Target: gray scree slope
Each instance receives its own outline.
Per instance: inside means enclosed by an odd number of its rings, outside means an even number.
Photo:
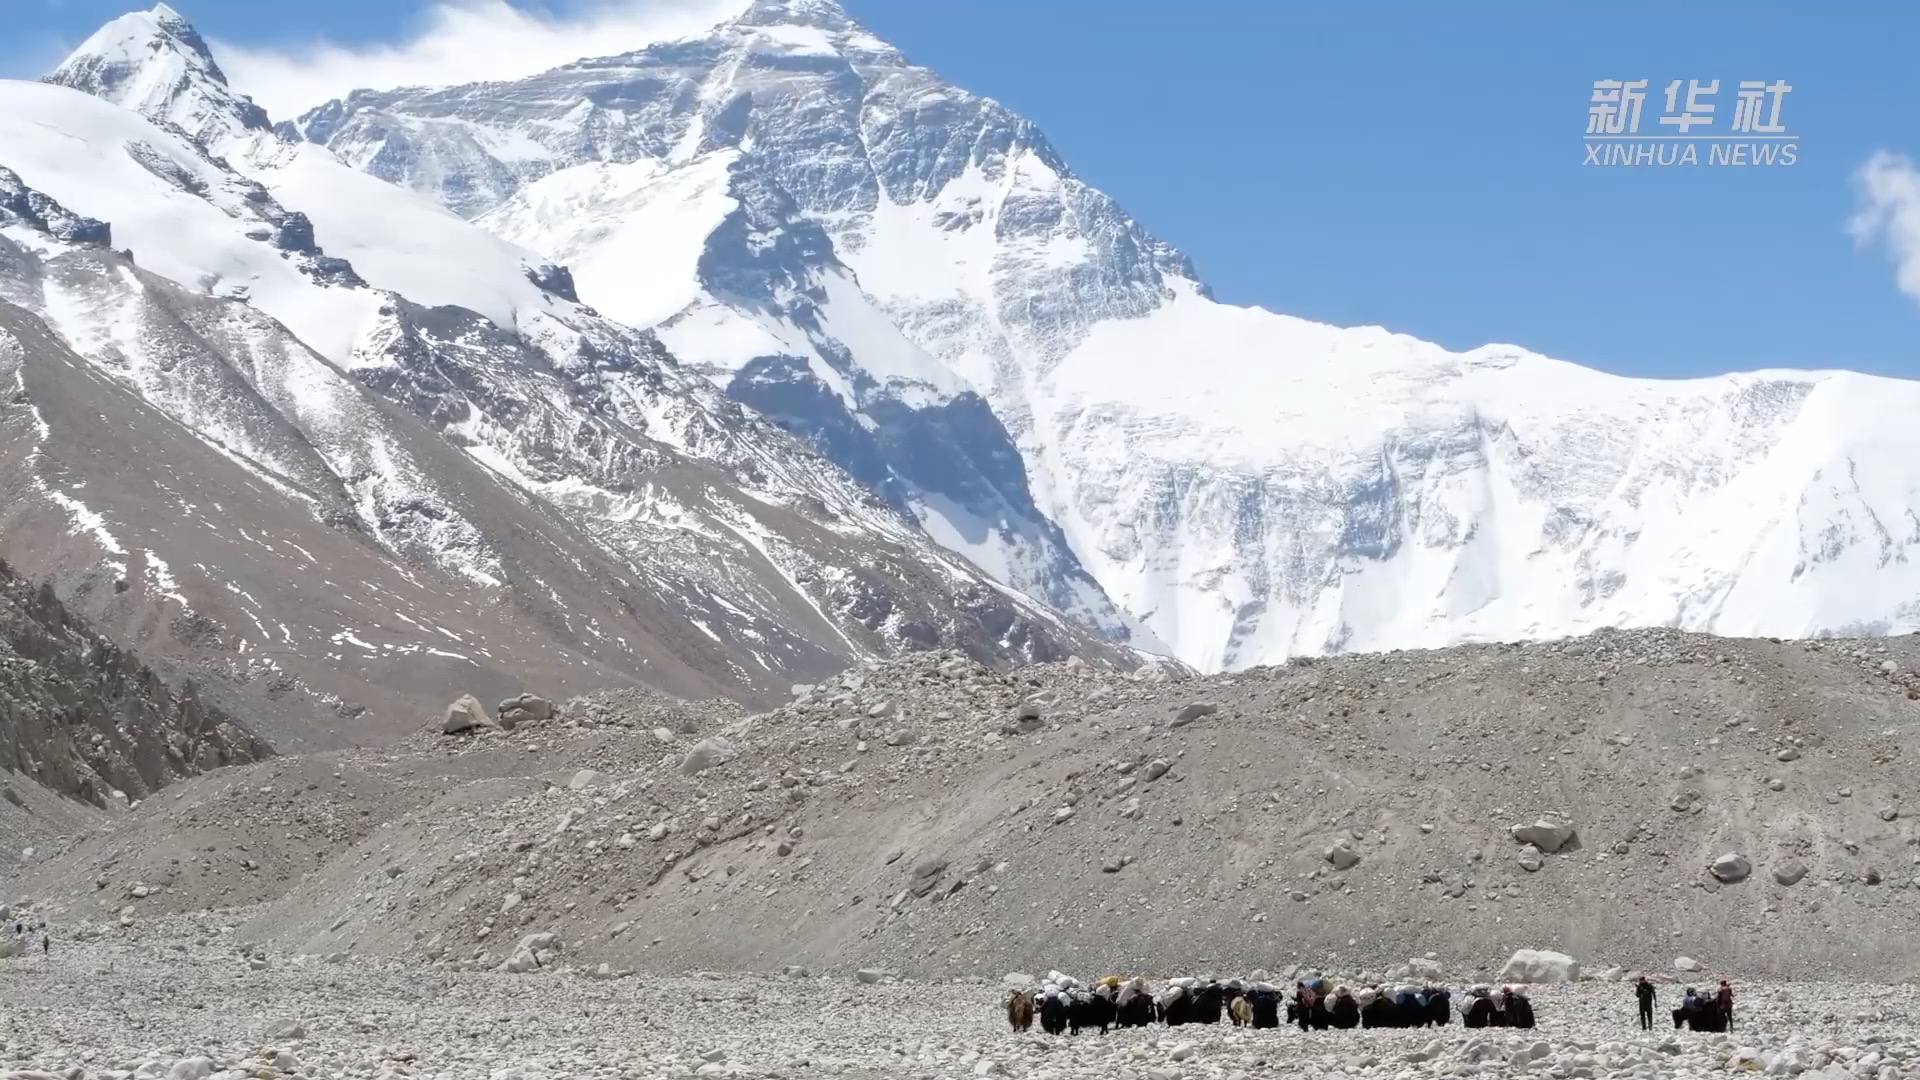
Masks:
[[[1666,969],[1680,953],[1741,976],[1897,979],[1920,977],[1920,812],[1913,806],[1920,748],[1920,639],[1775,643],[1634,630],[1555,642],[1346,657],[1194,680],[1151,669],[1126,677],[1061,663],[996,674],[952,654],[923,654],[852,672],[758,717],[721,702],[682,704],[627,690],[571,701],[556,720],[472,739],[423,731],[398,748],[279,759],[188,780],[21,873],[18,892],[55,901],[68,919],[234,907],[238,938],[278,951],[394,955],[497,966],[525,933],[556,932],[570,963],[659,970],[881,967],[917,975],[1045,969],[1225,974],[1295,962],[1374,970],[1432,951],[1451,971],[1484,973],[1516,947],[1561,948],[1589,965]],[[1529,870],[1509,829],[1549,815],[1574,826],[1574,839]],[[1708,867],[1729,851],[1752,862],[1747,880],[1723,885]]]

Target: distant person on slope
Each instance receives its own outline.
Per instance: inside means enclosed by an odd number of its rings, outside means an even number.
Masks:
[[[1656,995],[1656,989],[1646,975],[1642,974],[1636,981],[1635,989],[1638,1005],[1638,1013],[1639,1023],[1642,1030],[1652,1030],[1653,1006]]]
[[[1733,1026],[1733,993],[1727,979],[1720,979],[1715,999],[1717,1008],[1725,1018],[1727,1028],[1731,1030]]]

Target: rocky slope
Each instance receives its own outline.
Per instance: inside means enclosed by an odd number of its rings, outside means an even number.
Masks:
[[[1901,633],[1920,625],[1920,479],[1907,418],[1920,408],[1920,384],[1834,372],[1769,371],[1690,381],[1623,380],[1505,345],[1458,353],[1376,328],[1344,329],[1215,302],[1189,262],[1075,174],[1031,122],[916,65],[826,0],[743,0],[740,14],[703,36],[575,63],[514,83],[362,91],[317,107],[287,127],[363,167],[575,267],[582,295],[686,348],[736,398],[758,406],[915,512],[941,542],[1027,593],[1110,627],[1109,600],[1183,660],[1205,669],[1239,668],[1295,655],[1575,634],[1608,625],[1672,625],[1727,634]],[[932,423],[961,451],[930,472],[914,432]],[[1015,482],[1007,443],[1018,448],[1026,480]]]
[[[993,975],[1042,962],[1068,970],[1211,971],[1304,962],[1357,973],[1428,953],[1461,976],[1488,975],[1516,947],[1560,948],[1589,965],[1668,970],[1679,955],[1742,977],[1909,979],[1920,975],[1920,813],[1913,808],[1920,692],[1920,640],[1773,642],[1644,630],[1537,644],[1344,657],[1191,680],[1157,669],[1122,678],[1066,663],[997,674],[951,653],[910,657],[852,672],[761,716],[632,695],[575,700],[554,721],[474,738],[423,731],[405,748],[281,759],[192,779],[102,832],[36,861],[16,890],[73,919],[126,920],[246,904],[236,937],[277,951],[405,956],[456,964],[499,965],[525,933],[556,932],[571,963],[663,971],[886,968],[912,975]],[[1543,853],[1510,833],[1545,817],[1572,826],[1573,837]]]
[[[160,9],[110,25],[74,55],[52,85],[0,83],[0,380],[13,388],[0,419],[10,471],[3,553],[56,585],[117,641],[235,680],[272,708],[275,741],[331,746],[389,736],[462,689],[495,699],[531,680],[558,693],[639,681],[674,694],[761,699],[862,657],[933,646],[958,646],[992,663],[1078,656],[1126,665],[1133,656],[987,578],[801,444],[684,371],[657,341],[575,301],[567,272],[399,190],[340,165],[327,150],[266,132],[179,16]],[[102,409],[119,418],[111,437],[94,430]]]
[[[171,781],[227,765],[257,760],[271,753],[268,746],[189,683],[175,690],[165,677],[79,623],[45,584],[36,586],[0,560],[0,711],[6,722],[0,751],[11,779],[4,794],[10,807],[25,808],[25,798],[15,783],[32,784],[100,808],[141,800]]]

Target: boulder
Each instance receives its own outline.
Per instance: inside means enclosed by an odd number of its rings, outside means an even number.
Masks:
[[[1524,845],[1531,845],[1546,854],[1558,853],[1577,834],[1573,825],[1558,823],[1546,818],[1542,818],[1529,825],[1513,825],[1510,832],[1514,840]]]
[[[464,694],[446,707],[442,729],[444,734],[457,734],[473,730],[499,730],[499,726],[487,714],[480,702],[470,694]]]
[[[1045,726],[1041,707],[1038,703],[1026,702],[1018,707],[1012,719],[1002,726],[1001,733],[1007,735],[1021,735],[1037,733]]]
[[[304,1040],[307,1036],[307,1030],[304,1024],[295,1020],[280,1020],[269,1025],[266,1030],[266,1038],[270,1041]]]
[[[562,947],[557,935],[551,932],[535,932],[522,938],[506,961],[501,964],[501,969],[510,973],[525,973],[538,970],[551,962]]]
[[[1580,978],[1579,963],[1573,958],[1563,953],[1541,950],[1523,949],[1514,953],[1498,975],[1498,981],[1510,983],[1573,983]]]
[[[719,737],[709,737],[702,740],[689,750],[682,762],[681,769],[682,773],[689,776],[697,774],[724,762],[733,756],[734,749],[731,743]]]
[[[1530,873],[1539,871],[1544,866],[1544,859],[1540,849],[1532,844],[1526,844],[1519,852],[1517,860],[1522,869]]]
[[[1344,842],[1337,842],[1327,847],[1323,857],[1337,870],[1344,871],[1356,866],[1360,860],[1360,855]]]
[[[881,969],[863,968],[856,971],[856,977],[859,982],[870,985],[879,983],[888,978],[889,973]]]
[[[908,889],[914,896],[923,897],[929,894],[948,869],[948,860],[937,856],[922,860],[913,867]]]
[[[545,721],[554,717],[554,707],[549,700],[530,693],[523,693],[515,697],[504,700],[498,705],[498,718],[501,726],[509,730],[521,723]]]
[[[1426,958],[1410,958],[1405,965],[1408,979],[1437,985],[1445,980],[1445,971],[1441,964],[1434,960]]]
[[[1737,853],[1729,852],[1715,859],[1709,869],[1714,878],[1724,883],[1736,883],[1746,880],[1752,868],[1748,859]]]
[[[1700,972],[1705,965],[1693,958],[1683,955],[1676,958],[1673,962],[1673,966],[1677,971],[1686,972]]]
[[[1172,721],[1172,726],[1181,727],[1203,718],[1217,713],[1219,707],[1215,704],[1202,702],[1194,702],[1186,705],[1177,712]]]
[[[1789,859],[1772,867],[1771,874],[1776,883],[1783,886],[1793,886],[1806,877],[1808,869],[1803,863],[1793,859]]]

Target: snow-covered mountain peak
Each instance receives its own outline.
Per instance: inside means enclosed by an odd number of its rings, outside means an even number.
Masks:
[[[890,60],[900,60],[899,54],[889,45],[863,28],[832,0],[754,0],[742,14],[720,25],[716,30],[717,35],[738,40],[745,37],[762,44],[771,44],[786,54],[875,58],[882,56]]]
[[[842,6],[832,0],[752,0],[743,13],[729,22],[740,26],[804,25],[832,31],[842,31],[859,28]]]
[[[74,88],[139,112],[151,119],[175,124],[198,142],[209,145],[230,138],[269,130],[268,115],[247,96],[234,92],[203,38],[183,16],[163,3],[149,10],[126,14],[105,24],[64,60],[44,81]]]

